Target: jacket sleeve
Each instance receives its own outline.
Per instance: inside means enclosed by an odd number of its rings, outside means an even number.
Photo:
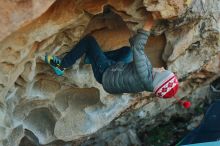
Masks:
[[[133,59],[136,70],[140,79],[146,88],[147,89],[149,89],[150,86],[152,86],[152,66],[150,61],[146,55],[145,55],[144,51],[145,45],[147,41],[150,34],[151,33],[144,30],[140,29],[141,30],[138,30],[136,35],[135,35],[131,38],[129,40],[131,47],[131,48],[133,52]]]

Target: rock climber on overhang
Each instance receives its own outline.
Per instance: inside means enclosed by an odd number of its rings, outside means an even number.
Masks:
[[[63,76],[65,69],[71,67],[76,61],[78,59],[85,54],[86,61],[91,63],[95,79],[100,83],[107,92],[112,94],[127,93],[135,93],[144,91],[148,91],[153,92],[158,96],[164,98],[170,98],[174,96],[177,92],[178,88],[178,81],[176,76],[170,71],[163,69],[153,69],[151,63],[148,58],[144,53],[144,49],[152,28],[155,22],[151,15],[146,21],[143,28],[138,30],[136,35],[135,35],[129,39],[130,47],[126,46],[116,50],[115,51],[103,52],[100,47],[96,40],[92,35],[88,35],[81,39],[72,49],[72,50],[61,59],[56,56],[46,55],[45,60],[52,68],[58,76]]]

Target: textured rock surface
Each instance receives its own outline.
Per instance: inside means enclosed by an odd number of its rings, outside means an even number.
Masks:
[[[62,57],[80,38],[88,33],[92,33],[97,39],[104,51],[113,50],[125,45],[129,45],[128,39],[137,29],[142,27],[146,15],[152,12],[156,18],[167,19],[159,22],[155,30],[157,36],[151,37],[145,50],[156,67],[164,66],[176,73],[181,83],[179,94],[180,98],[191,96],[191,100],[195,105],[204,100],[209,83],[219,74],[219,33],[220,29],[219,16],[220,4],[218,0],[205,1],[201,0],[188,1],[182,0],[175,1],[169,0],[123,0],[119,1],[113,0],[102,0],[98,1],[86,0],[73,1],[69,0],[62,1],[58,0],[38,1],[15,0],[1,2],[0,14],[2,19],[0,23],[1,28],[0,35],[0,137],[0,145],[9,146],[18,146],[22,138],[21,146],[24,137],[36,144],[60,143],[56,140],[61,140],[63,144],[73,140],[80,141],[94,133],[105,126],[116,128],[123,125],[129,127],[125,134],[119,133],[119,137],[126,139],[122,145],[127,143],[137,144],[141,143],[136,138],[135,132],[136,128],[142,129],[155,123],[154,117],[168,108],[173,109],[173,99],[169,100],[158,99],[149,93],[110,95],[103,90],[102,86],[95,81],[90,65],[85,65],[81,59],[70,69],[68,69],[63,77],[55,76],[51,68],[42,61],[45,52],[58,55]],[[121,139],[115,138],[108,145],[113,145]],[[176,112],[168,111],[171,116]],[[183,111],[178,106],[176,111]],[[117,117],[115,122],[108,124]]]
[[[191,0],[159,0],[144,0],[144,4],[147,9],[147,10],[152,12],[154,17],[159,19],[160,18],[166,19],[168,18],[172,18],[180,15],[185,11],[187,6],[190,5],[191,1]]]
[[[0,41],[5,38],[13,32],[24,26],[30,22],[44,13],[55,0],[47,0],[49,1],[40,0],[36,1],[32,0],[8,0],[6,1],[0,1],[0,14],[1,18],[0,22],[1,26],[0,35]]]

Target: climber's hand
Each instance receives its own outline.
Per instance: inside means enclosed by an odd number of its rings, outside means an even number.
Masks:
[[[144,25],[143,29],[146,31],[150,31],[153,27],[155,23],[154,19],[153,18],[152,14],[148,14],[150,15],[147,15],[147,18]]]

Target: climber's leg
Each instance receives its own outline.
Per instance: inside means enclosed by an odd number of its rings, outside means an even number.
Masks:
[[[102,75],[106,68],[113,64],[114,62],[110,60],[105,56],[97,42],[93,36],[88,35],[85,37],[78,43],[76,45],[62,60],[61,66],[64,68],[67,68],[75,63],[75,61],[79,58],[80,58],[85,52],[88,57],[91,63],[94,75],[96,79],[100,84],[102,80]]]
[[[86,53],[87,49],[89,49],[97,47],[99,48],[99,47],[95,39],[91,36],[88,35],[83,38],[72,48],[70,52],[68,52],[68,54],[64,56],[64,58],[62,60],[61,65],[63,68],[67,68],[73,65],[76,61],[78,59],[83,55]],[[93,45],[95,46],[90,46]]]
[[[86,55],[90,61],[93,70],[94,76],[99,83],[102,83],[102,76],[105,70],[110,66],[114,64],[115,64],[115,62],[107,58],[104,54],[100,48],[98,44],[94,38],[95,37],[89,36],[87,36],[88,41],[89,45],[89,47],[86,52]]]
[[[65,68],[67,68],[73,65],[77,59],[79,59],[82,55],[86,53],[86,50],[90,47],[91,37],[92,36],[86,36],[77,43],[72,49],[62,60],[61,62],[58,57],[54,56],[46,55],[45,58],[45,62],[46,62],[50,65],[57,75],[63,75],[64,69]],[[94,38],[93,42],[95,40]]]
[[[100,48],[94,37],[87,35],[87,36],[80,40],[75,46],[62,60],[63,61],[56,61],[57,57],[53,56],[48,56],[46,57],[46,61],[51,65],[57,75],[59,75],[57,70],[62,70],[62,72],[64,68],[67,68],[73,65],[77,59],[78,59],[84,54],[86,54],[88,57],[91,63],[95,78],[100,84],[102,80],[102,75],[106,68],[115,63],[115,62],[108,59],[104,54]]]
[[[129,63],[129,62],[133,61],[133,54],[130,48],[131,47],[125,46],[121,48],[116,50],[105,52],[104,53],[105,55],[108,59],[116,61],[116,62],[121,61],[125,63]],[[89,56],[85,56],[85,58],[84,62],[87,64],[91,63],[88,57]]]

